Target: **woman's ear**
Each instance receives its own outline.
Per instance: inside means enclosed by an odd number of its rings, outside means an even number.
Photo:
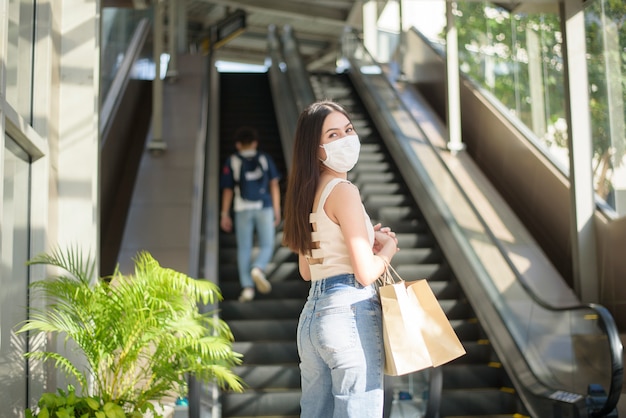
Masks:
[[[327,155],[325,149],[325,148],[320,145],[318,148],[318,158],[319,160],[324,161],[327,159]]]

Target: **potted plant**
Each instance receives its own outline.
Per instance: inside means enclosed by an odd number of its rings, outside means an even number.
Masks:
[[[163,267],[147,252],[139,252],[134,260],[134,274],[124,275],[117,270],[111,277],[95,278],[95,261],[82,256],[76,248],[65,251],[55,250],[48,254],[42,254],[29,261],[30,265],[39,264],[57,267],[61,273],[50,278],[32,283],[33,294],[45,297],[47,304],[45,308],[33,311],[18,332],[52,333],[73,342],[84,356],[88,367],[84,370],[62,355],[53,351],[32,351],[26,354],[30,358],[54,362],[55,366],[77,380],[84,398],[97,399],[99,409],[105,405],[115,405],[121,407],[127,416],[140,416],[150,409],[154,412],[154,403],[185,390],[187,376],[192,375],[202,382],[215,382],[221,387],[236,391],[243,391],[243,381],[232,371],[232,367],[241,363],[241,355],[232,350],[233,335],[227,324],[209,312],[202,313],[198,303],[209,304],[221,299],[220,287],[210,281],[193,279],[182,273]],[[70,387],[69,392],[58,391],[65,399],[76,396]]]

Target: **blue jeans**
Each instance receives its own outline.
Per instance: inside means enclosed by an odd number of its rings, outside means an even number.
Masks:
[[[258,267],[262,270],[265,270],[273,255],[275,235],[273,207],[268,208],[237,211],[235,213],[235,229],[237,244],[237,260],[240,284],[243,288],[248,287],[254,287],[254,283],[251,277],[250,272],[253,267]],[[254,241],[254,234],[256,230],[258,241],[259,251],[254,260],[252,260],[252,253]]]
[[[301,418],[381,418],[383,413],[384,394],[383,371],[384,361],[381,304],[373,286],[364,287],[358,283],[352,274],[344,274],[312,282],[308,298],[300,316],[297,332],[297,342],[300,361],[302,392],[301,403]]]

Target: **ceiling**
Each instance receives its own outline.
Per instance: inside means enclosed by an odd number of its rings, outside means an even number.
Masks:
[[[254,64],[264,64],[267,56],[268,27],[274,24],[279,37],[286,25],[290,26],[298,40],[300,52],[308,69],[313,70],[327,68],[334,68],[340,36],[347,25],[360,30],[362,23],[362,10],[363,0],[174,0],[184,4],[186,11],[188,44],[200,48],[209,37],[210,31],[234,13],[245,13],[245,29],[225,42],[216,49],[217,59]],[[144,9],[159,1],[167,6],[171,0],[100,0],[103,7]],[[387,1],[376,0],[382,5]],[[169,15],[166,9],[165,16]]]
[[[237,10],[244,12],[246,25],[243,31],[216,49],[216,58],[221,60],[259,64],[263,64],[267,56],[268,27],[275,26],[279,36],[288,24],[298,39],[300,52],[308,69],[313,70],[329,67],[334,68],[337,55],[339,39],[346,25],[360,30],[362,20],[361,16],[362,0],[239,0],[235,1],[221,0],[214,1],[198,0],[187,0],[188,40],[192,43],[207,37],[210,27],[218,24]]]
[[[352,27],[358,31],[362,31],[362,16],[363,3],[371,0],[100,0],[103,7],[118,7],[145,8],[159,1],[167,6],[172,1],[177,1],[184,5],[186,11],[188,44],[202,48],[203,42],[209,39],[211,28],[217,27],[235,13],[245,14],[245,29],[224,41],[216,50],[216,59],[253,64],[264,64],[267,56],[268,29],[272,24],[276,27],[279,37],[286,25],[290,26],[298,41],[300,51],[305,65],[309,71],[334,69],[341,35],[345,27]],[[512,10],[524,5],[558,4],[559,0],[505,0],[495,3],[500,6]],[[378,13],[382,11],[387,2],[394,2],[398,0],[376,0]]]

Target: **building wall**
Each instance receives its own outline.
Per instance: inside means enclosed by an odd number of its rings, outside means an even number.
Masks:
[[[26,306],[43,306],[43,301],[23,298],[30,283],[54,272],[38,267],[24,268],[24,262],[36,254],[57,247],[78,246],[97,258],[99,238],[98,165],[99,145],[98,122],[99,48],[100,0],[2,0],[0,4],[0,162],[3,181],[0,187],[0,248],[2,267],[0,274],[0,285],[3,289],[0,323],[0,378],[3,387],[11,390],[0,390],[1,417],[23,416],[24,408],[35,403],[42,391],[64,385],[63,378],[41,365],[29,364],[22,360],[22,354],[29,349],[63,349],[63,341],[56,342],[34,337],[27,342],[24,335],[14,333],[19,321],[25,319]],[[13,180],[27,178],[27,185],[17,188]],[[29,168],[18,177],[15,170],[24,164]],[[25,223],[16,221],[22,213],[26,218]],[[30,368],[28,387],[25,366]]]

